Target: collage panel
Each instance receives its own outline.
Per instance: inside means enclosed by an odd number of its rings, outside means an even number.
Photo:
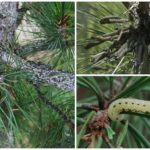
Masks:
[[[150,124],[149,120],[150,114],[150,103],[149,99],[150,95],[150,77],[142,76],[144,77],[134,76],[107,76],[95,77],[91,76],[89,77],[85,76],[77,77],[77,136],[76,143],[78,148],[149,148],[150,146],[149,137],[150,139]]]
[[[103,1],[91,2],[86,2],[55,0],[57,1],[25,2],[9,2],[1,1],[0,4],[0,148],[74,148],[150,148],[150,103],[149,99],[150,93],[150,56],[150,2],[116,2],[112,1],[108,2]],[[134,74],[144,74],[139,76]],[[142,75],[147,74],[147,76]]]
[[[75,2],[49,2],[9,2],[1,1],[0,4],[0,148],[74,148],[74,129],[75,119],[74,112],[75,104],[74,83],[75,78],[74,73],[75,69],[74,64],[74,42],[75,6]]]
[[[78,2],[77,5],[77,73],[80,74],[150,74],[150,52],[149,54],[150,48],[150,37],[150,31],[149,27],[150,25],[149,6],[149,2],[110,2],[99,1],[95,2]]]

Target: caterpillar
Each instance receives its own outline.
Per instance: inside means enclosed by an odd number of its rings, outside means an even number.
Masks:
[[[150,113],[150,101],[142,100],[131,98],[122,98],[118,99],[111,103],[108,108],[108,117],[112,120],[116,121],[117,120],[121,120],[122,118],[120,114],[122,112],[131,112],[146,113]]]

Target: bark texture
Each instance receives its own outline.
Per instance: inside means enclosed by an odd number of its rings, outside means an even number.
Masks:
[[[0,43],[3,45],[7,45],[5,44],[11,43],[14,37],[15,30],[17,25],[16,23],[17,23],[18,12],[17,11],[17,2],[0,2]]]
[[[16,25],[17,21],[18,14],[17,9],[17,2],[0,2],[0,52],[1,52],[3,47],[4,47],[7,49],[10,45],[12,41],[13,43],[15,31],[17,24]],[[0,147],[6,148],[10,148],[13,147],[13,139],[14,139],[12,131],[10,134],[4,131],[0,131]],[[4,81],[3,80],[3,76],[0,77],[0,82]],[[1,60],[1,56],[0,58]]]
[[[74,76],[73,74],[67,73],[63,71],[57,70],[55,70],[51,68],[47,65],[43,64],[39,64],[32,62],[26,61],[14,54],[10,54],[4,51],[1,51],[0,53],[0,57],[4,62],[8,64],[15,69],[18,69],[31,73],[31,77],[30,80],[35,84],[45,83],[46,84],[51,84],[61,89],[69,91],[73,91],[74,89]]]

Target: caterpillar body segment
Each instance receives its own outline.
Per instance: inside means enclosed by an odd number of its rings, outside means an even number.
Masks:
[[[110,119],[115,121],[116,120],[121,120],[122,116],[121,118],[122,115],[119,114],[122,112],[131,112],[146,113],[150,113],[150,101],[142,100],[131,98],[121,98],[113,102],[109,105],[108,112],[108,116]]]

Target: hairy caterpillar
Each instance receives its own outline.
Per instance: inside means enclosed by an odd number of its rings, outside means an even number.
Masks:
[[[120,113],[123,112],[133,112],[146,113],[150,113],[150,101],[140,100],[132,98],[121,98],[113,102],[109,105],[108,112],[108,117],[112,120],[121,120]]]

